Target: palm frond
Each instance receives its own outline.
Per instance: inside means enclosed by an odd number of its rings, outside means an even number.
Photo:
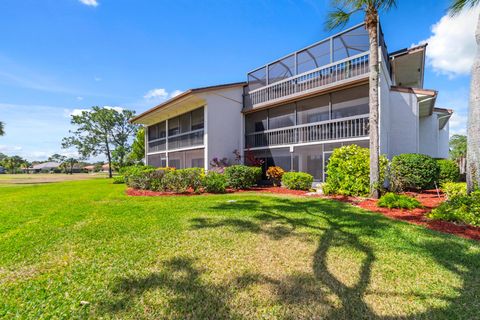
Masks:
[[[4,126],[3,122],[0,122],[0,136],[4,135]]]
[[[391,9],[396,8],[397,4],[397,1],[395,0],[377,0],[377,10],[380,11],[382,10],[387,11]]]
[[[455,16],[459,14],[463,9],[470,9],[479,5],[480,1],[480,0],[453,0],[451,6],[450,4],[449,11],[451,16]]]
[[[332,30],[341,27],[345,26],[348,22],[353,12],[346,12],[345,10],[338,8],[337,10],[330,12],[329,12],[326,23],[325,25],[328,30]]]

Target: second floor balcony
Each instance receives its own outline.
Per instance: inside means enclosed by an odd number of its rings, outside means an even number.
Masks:
[[[249,85],[245,88],[244,99],[245,109],[251,109],[260,108],[318,92],[347,83],[368,78],[369,70],[369,36],[364,24],[362,24],[341,32],[328,38],[254,70],[247,75]],[[383,48],[382,52],[386,54],[386,47],[380,28],[379,37],[379,44]]]

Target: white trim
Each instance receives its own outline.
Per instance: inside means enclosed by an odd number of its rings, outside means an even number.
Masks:
[[[364,137],[362,137],[345,139],[329,140],[319,141],[304,143],[293,144],[289,144],[270,146],[261,147],[249,148],[244,148],[244,151],[251,150],[251,151],[260,150],[270,149],[287,148],[292,147],[305,146],[321,144],[326,144],[344,142],[356,141],[369,140],[368,136]]]
[[[186,147],[187,148],[172,149],[165,152],[170,153],[184,151],[192,150],[205,148],[205,145],[199,145],[198,146]]]
[[[163,150],[165,151],[159,151],[147,153],[147,157],[149,155],[153,155],[165,153],[166,155],[167,151]]]
[[[204,108],[204,126],[203,131],[204,129],[204,135],[203,139],[204,143],[204,170],[208,170],[209,161],[208,160],[208,112],[207,110],[208,104],[205,104],[203,108]]]

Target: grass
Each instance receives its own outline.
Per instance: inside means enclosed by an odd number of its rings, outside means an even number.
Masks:
[[[126,197],[123,185],[114,185],[107,179],[90,180],[23,186],[7,186],[0,189],[0,318],[26,318],[209,319],[357,319],[361,318],[472,319],[477,317],[480,304],[480,243],[442,234],[370,213],[343,203],[333,201],[247,193],[188,197]]]
[[[60,174],[40,173],[38,174],[0,174],[0,187],[7,185],[20,184],[41,184],[57,182],[70,181],[83,180],[102,177],[106,177],[106,173],[99,173],[89,174],[85,173],[65,174]]]

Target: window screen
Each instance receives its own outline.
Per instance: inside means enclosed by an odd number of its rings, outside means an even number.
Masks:
[[[368,114],[369,112],[368,85],[364,85],[332,93],[332,119],[335,119],[359,115]]]
[[[330,63],[330,41],[329,40],[323,42],[299,52],[297,56],[297,69],[299,74],[315,69]]]
[[[202,107],[191,112],[191,118],[192,116],[191,123],[191,129],[192,131],[195,130],[203,129],[204,127],[204,108]]]
[[[293,76],[295,75],[295,58],[293,54],[287,57],[272,64],[268,66],[268,84],[271,84]]]
[[[268,110],[269,122],[269,127],[268,125],[269,130],[279,128],[293,126],[295,125],[295,104],[288,104],[290,105],[285,105],[273,108]]]
[[[330,100],[329,95],[324,95],[316,97],[299,101],[297,104],[297,120],[298,124],[305,124],[323,121],[326,121],[330,119],[329,100]]]
[[[267,111],[260,111],[255,113],[247,114],[245,117],[245,128],[247,135],[248,133],[259,132],[264,131],[268,129],[267,116]]]

